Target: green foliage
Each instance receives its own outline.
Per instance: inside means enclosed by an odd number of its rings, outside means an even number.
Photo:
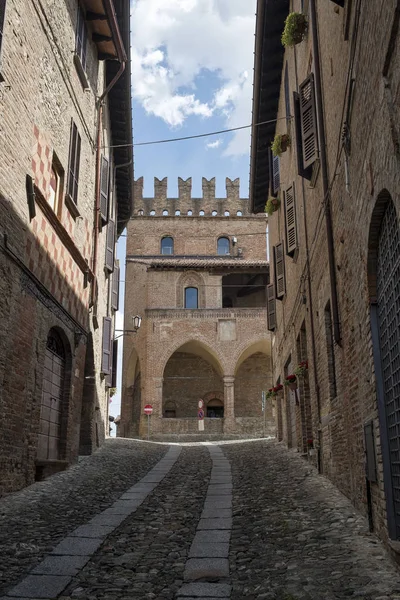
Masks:
[[[280,203],[280,199],[278,198],[272,198],[270,197],[267,202],[265,206],[264,211],[265,212],[270,216],[279,208]]]
[[[305,15],[301,13],[293,12],[287,16],[283,33],[281,38],[282,44],[286,47],[294,46],[302,41],[305,33],[307,29],[307,20]]]
[[[274,140],[271,146],[271,148],[272,152],[275,157],[280,156],[281,156],[282,152],[286,151],[286,147],[291,144],[290,143],[290,136],[287,134],[276,134],[274,138]]]
[[[117,392],[117,388],[115,387],[111,388],[109,388],[109,395],[110,397],[114,396]]]

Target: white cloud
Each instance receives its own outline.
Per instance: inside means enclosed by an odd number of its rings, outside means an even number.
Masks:
[[[219,138],[219,139],[215,140],[217,141],[211,142],[206,144],[206,148],[209,149],[215,149],[219,147],[223,142],[223,140]]]
[[[135,0],[132,11],[132,46],[133,95],[148,113],[159,117],[172,127],[179,127],[191,115],[208,118],[215,114],[223,114],[228,128],[250,123],[251,116],[252,79],[255,17],[255,0]],[[225,151],[229,155],[240,155],[249,151],[249,133],[238,132],[233,135]],[[214,89],[206,90],[208,98],[204,100],[204,90],[200,89],[203,80],[207,85],[207,72],[212,72]]]

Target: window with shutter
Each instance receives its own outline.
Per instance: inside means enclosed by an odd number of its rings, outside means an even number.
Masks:
[[[112,368],[111,387],[116,389],[117,385],[117,375],[118,353],[118,340],[114,340],[113,342],[112,361]]]
[[[103,317],[103,323],[102,346],[102,361],[101,370],[103,374],[108,375],[111,373],[112,361],[112,319],[109,317]]]
[[[276,328],[276,307],[275,288],[274,283],[267,285],[267,326],[269,331],[274,331]]]
[[[286,241],[286,254],[292,257],[298,246],[296,212],[294,184],[286,190],[284,194],[285,221]]]
[[[285,99],[286,119],[290,119],[291,114],[290,109],[290,99],[289,84],[289,80],[288,65],[286,61],[285,69],[284,84],[285,95]]]
[[[281,300],[284,296],[286,291],[285,280],[285,272],[284,255],[283,242],[282,242],[274,246],[274,272],[275,276],[276,298]]]
[[[109,219],[107,226],[106,250],[105,259],[105,267],[109,272],[113,272],[114,268],[115,239],[115,224],[113,220]]]
[[[68,182],[67,193],[73,202],[77,205],[78,197],[79,170],[80,164],[81,139],[75,123],[71,120],[70,144],[69,153]]]
[[[312,73],[301,85],[299,93],[300,99],[301,138],[302,142],[303,168],[305,169],[314,163],[318,156],[318,141],[316,121],[315,99],[314,90],[314,78]]]
[[[111,306],[114,310],[118,310],[119,306],[119,288],[120,274],[120,270],[119,265],[115,264],[113,275],[112,283],[111,300]]]
[[[300,97],[298,93],[294,91],[293,96],[294,122],[295,126],[296,147],[297,163],[297,171],[300,176],[311,181],[313,169],[312,165],[305,169],[304,170],[303,163],[303,151],[302,144],[301,127],[300,104]]]
[[[108,219],[109,205],[109,162],[103,155],[101,158],[101,167],[100,190],[100,212],[101,218],[103,223],[106,223]]]
[[[273,186],[272,184],[274,195],[276,195],[277,194],[280,188],[280,160],[279,156],[273,156],[272,163],[273,161]]]
[[[85,20],[85,16],[81,7],[78,5],[77,25],[76,34],[76,53],[80,60],[82,66],[85,71],[86,69],[86,52],[88,35],[87,32],[87,28]]]

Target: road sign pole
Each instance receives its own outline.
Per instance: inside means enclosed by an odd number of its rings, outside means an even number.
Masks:
[[[148,421],[148,434],[147,438],[149,442],[150,436],[150,414],[147,415]]]

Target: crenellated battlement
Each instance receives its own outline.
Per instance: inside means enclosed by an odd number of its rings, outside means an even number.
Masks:
[[[141,176],[134,183],[134,199],[132,216],[179,216],[243,216],[251,214],[249,210],[249,198],[240,198],[240,178],[233,180],[226,178],[226,198],[217,198],[215,194],[215,177],[211,179],[202,178],[202,198],[192,198],[192,178],[184,179],[178,177],[178,198],[168,197],[168,177],[162,179],[154,178],[154,198],[143,197],[143,190],[144,180]]]

